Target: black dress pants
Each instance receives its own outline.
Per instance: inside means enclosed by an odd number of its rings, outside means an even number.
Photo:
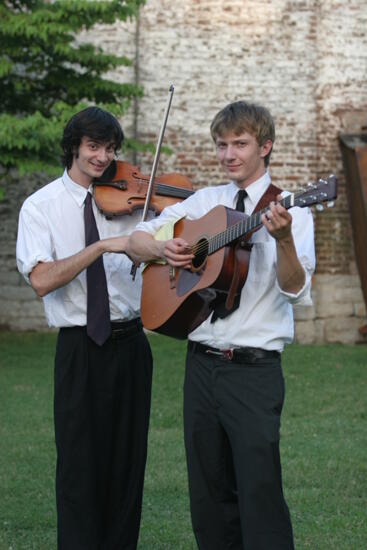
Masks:
[[[84,327],[60,329],[57,345],[55,363],[55,389],[54,402],[55,436],[57,450],[56,491],[58,526],[58,550],[132,550],[136,548],[140,523],[143,483],[147,449],[147,439],[151,394],[152,358],[149,344],[141,328],[127,333],[118,338],[110,337],[101,348],[88,338]]]
[[[288,508],[283,496],[279,450],[280,417],[284,398],[284,382],[281,368],[280,359],[269,358],[257,359],[250,363],[231,361],[192,350],[188,349],[184,388],[184,430],[189,482],[191,515],[194,533],[200,550],[288,550],[294,549],[292,530]]]

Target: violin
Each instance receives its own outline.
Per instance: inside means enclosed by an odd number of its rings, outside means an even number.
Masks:
[[[131,215],[135,210],[144,208],[148,190],[149,177],[141,174],[138,167],[123,161],[113,161],[100,178],[93,180],[93,194],[97,206],[107,219],[128,214]],[[167,206],[183,200],[194,193],[190,179],[178,173],[162,174],[159,178],[154,178],[149,204],[149,209],[154,211],[157,215]]]

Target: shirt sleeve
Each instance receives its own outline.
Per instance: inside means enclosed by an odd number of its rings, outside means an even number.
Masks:
[[[303,208],[295,207],[290,210],[292,217],[292,232],[298,258],[305,272],[305,282],[303,286],[298,292],[294,294],[283,291],[280,287],[277,280],[276,283],[281,294],[283,294],[292,305],[312,306],[311,289],[312,277],[315,267],[314,227],[312,213],[309,208]]]
[[[196,219],[202,215],[201,210],[202,194],[200,190],[195,193],[183,201],[167,207],[163,210],[159,216],[149,221],[138,223],[135,229],[137,231],[144,231],[149,233],[155,235],[160,228],[167,224],[182,218]]]
[[[24,277],[26,281],[30,284],[29,275],[38,262],[49,262],[54,260],[52,253],[52,239],[49,228],[42,213],[42,210],[30,201],[26,201],[20,211],[18,229],[16,252],[17,266],[19,271]]]

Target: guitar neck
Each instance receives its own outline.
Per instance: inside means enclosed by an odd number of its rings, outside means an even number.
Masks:
[[[222,232],[215,235],[209,239],[209,245],[208,254],[212,254],[223,247],[228,245],[241,237],[243,237],[255,230],[262,225],[261,216],[269,209],[267,207],[263,209],[235,224],[229,227]],[[287,210],[295,205],[295,200],[298,196],[293,193],[278,201],[278,202]],[[302,206],[302,203],[297,205]],[[308,204],[304,204],[305,207]]]

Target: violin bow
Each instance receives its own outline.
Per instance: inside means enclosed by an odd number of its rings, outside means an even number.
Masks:
[[[172,101],[174,91],[174,87],[171,83],[169,90],[167,103],[162,124],[159,135],[157,144],[149,182],[142,216],[142,221],[146,220],[153,188],[154,181],[158,165],[162,143],[164,135],[170,109]],[[133,264],[131,270],[131,274],[134,281],[138,265],[134,263]]]

